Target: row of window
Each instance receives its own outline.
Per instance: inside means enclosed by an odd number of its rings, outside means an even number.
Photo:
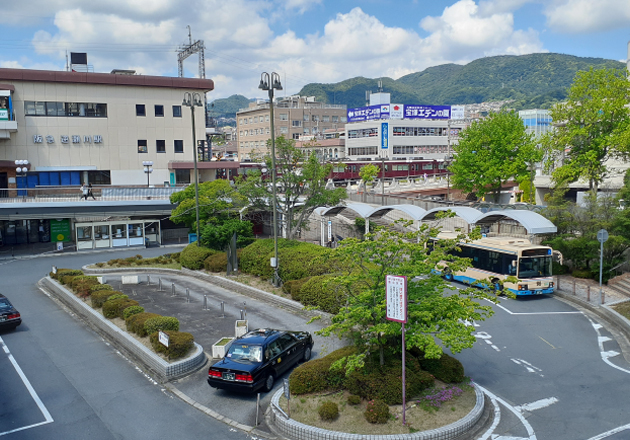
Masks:
[[[393,127],[393,135],[396,136],[448,136],[448,127]]]
[[[372,146],[370,147],[352,147],[347,149],[348,151],[348,155],[353,156],[363,156],[376,155],[378,151],[378,150],[377,146]]]
[[[136,104],[136,116],[143,117],[147,115],[146,104]],[[172,116],[175,118],[182,118],[182,109],[181,105],[172,105]],[[165,113],[164,106],[162,105],[154,105],[154,117],[164,117]]]
[[[422,146],[393,146],[393,154],[401,154],[408,155],[418,153],[445,153],[449,150],[447,145],[424,145]]]
[[[138,153],[148,153],[148,145],[146,139],[142,139],[137,141]],[[156,140],[156,153],[166,153],[166,144],[165,140]],[[174,140],[173,142],[174,153],[183,153],[184,151],[183,144],[183,140]]]
[[[34,188],[38,186],[78,186],[82,184],[81,176],[83,171],[51,171],[47,172],[42,171],[38,172],[30,172],[24,177],[17,177],[16,182],[18,188]],[[95,185],[107,185],[111,184],[111,176],[109,170],[104,170],[98,171],[87,171],[87,181]]]
[[[242,130],[238,133],[241,137],[259,135],[267,134],[270,134],[270,129],[268,126],[266,129],[262,128],[258,129]]]
[[[321,122],[330,122],[337,123],[341,120],[342,122],[346,122],[346,117],[340,117],[336,115],[321,115],[321,119],[319,115],[310,115],[305,113],[303,116],[303,121],[296,120],[292,120],[293,126],[301,126],[303,122]],[[289,121],[289,113],[279,113],[279,121]]]
[[[249,124],[257,123],[260,122],[260,123],[265,122],[269,122],[269,115],[267,115],[261,116],[263,115],[259,116],[249,117]],[[248,118],[243,118],[239,119],[239,125],[247,125],[248,123]]]
[[[348,133],[348,138],[351,139],[367,137],[373,137],[378,136],[378,128],[369,128],[365,129],[361,129],[349,130]]]
[[[61,117],[88,117],[107,118],[107,104],[99,103],[83,103],[48,101],[25,101],[24,106],[25,116],[38,116]]]

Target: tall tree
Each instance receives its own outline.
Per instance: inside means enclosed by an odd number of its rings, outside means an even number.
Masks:
[[[476,299],[494,299],[494,295],[479,289],[472,288],[446,293],[447,285],[443,279],[432,272],[442,261],[449,261],[449,269],[460,270],[469,265],[469,260],[447,255],[447,251],[456,247],[458,240],[442,240],[429,246],[430,238],[437,236],[438,230],[423,223],[419,231],[403,232],[391,229],[379,228],[373,233],[366,234],[367,240],[345,238],[335,252],[335,257],[353,264],[346,265],[340,263],[339,267],[352,267],[352,270],[331,280],[335,288],[341,286],[348,303],[332,319],[332,324],[318,332],[324,336],[335,335],[353,340],[358,349],[358,355],[349,357],[347,366],[350,370],[360,366],[365,355],[371,351],[379,350],[382,364],[386,348],[401,351],[401,324],[386,320],[386,297],[385,292],[387,275],[405,275],[408,280],[408,317],[406,343],[408,348],[416,347],[422,350],[428,358],[440,358],[443,345],[455,353],[472,346],[475,340],[474,327],[467,325],[471,321],[483,320],[492,314],[491,306],[479,304]],[[479,231],[475,230],[471,237],[480,237]],[[406,227],[412,222],[400,222]]]
[[[295,238],[300,228],[316,208],[322,206],[334,206],[347,197],[346,190],[342,188],[326,189],[327,179],[332,169],[332,164],[322,164],[315,153],[306,158],[304,150],[295,147],[295,142],[281,136],[276,139],[275,145],[276,153],[276,190],[278,202],[277,207],[278,213],[283,217],[283,225],[286,230],[286,238],[291,239]],[[272,193],[273,189],[271,185],[272,160],[270,152],[262,158],[266,166],[268,173],[253,173],[248,175],[246,179],[237,180],[237,185],[240,193],[249,200],[250,205],[254,208],[272,212]]]
[[[461,133],[458,144],[453,147],[456,153],[455,157],[449,169],[453,174],[451,180],[453,187],[468,192],[474,191],[479,198],[490,192],[493,192],[497,203],[503,184],[512,179],[520,181],[528,176],[528,167],[542,159],[542,153],[536,146],[531,135],[527,134],[522,119],[514,112],[490,113],[488,118],[473,123]]]
[[[583,178],[588,180],[590,189],[596,190],[609,172],[606,162],[612,158],[628,158],[630,151],[630,111],[627,107],[630,97],[630,83],[627,78],[628,70],[610,69],[592,69],[578,72],[573,83],[569,89],[567,101],[553,106],[551,110],[551,116],[557,128],[543,137],[543,144],[547,153],[546,158],[547,170],[556,167],[551,174],[555,183],[563,182],[570,183]]]
[[[359,172],[359,176],[361,179],[364,186],[363,200],[365,201],[367,193],[368,185],[372,183],[380,172],[380,168],[373,164],[368,164],[360,168]]]

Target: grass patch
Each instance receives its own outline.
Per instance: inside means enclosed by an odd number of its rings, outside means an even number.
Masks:
[[[625,318],[630,319],[630,301],[628,301],[612,306],[612,308],[617,312],[624,316]]]
[[[365,418],[364,414],[368,401],[364,399],[357,405],[351,405],[347,403],[350,393],[343,391],[328,393],[303,395],[291,398],[291,417],[296,421],[319,428],[353,434],[392,435],[397,434],[406,434],[434,429],[450,424],[466,416],[474,407],[476,403],[476,395],[474,389],[467,385],[457,385],[463,391],[458,395],[444,401],[439,407],[424,404],[424,396],[434,396],[454,387],[436,381],[436,387],[425,391],[422,395],[408,401],[406,407],[406,425],[402,426],[402,405],[390,405],[390,419],[384,424],[371,424]],[[318,413],[318,408],[326,401],[336,403],[339,409],[339,416],[334,421],[322,421]],[[282,396],[280,400],[280,405],[285,412],[288,410],[286,397]]]

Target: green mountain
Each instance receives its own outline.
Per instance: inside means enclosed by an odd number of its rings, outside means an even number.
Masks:
[[[388,78],[379,78],[373,79],[357,77],[334,84],[309,84],[303,87],[299,94],[305,96],[314,96],[319,100],[330,103],[345,104],[350,108],[366,105],[366,90],[377,91],[378,81],[382,80],[384,92],[391,93],[391,103],[439,105],[469,104],[493,101],[514,100],[509,106],[514,109],[533,108],[548,108],[555,102],[566,98],[566,92],[577,72],[591,68],[625,68],[625,63],[599,58],[584,58],[560,54],[537,53],[519,56],[500,56],[480,58],[465,65],[447,64],[428,68],[423,71],[407,75],[395,80]]]
[[[247,108],[252,100],[242,95],[233,95],[227,98],[214,100],[208,104],[208,111],[211,117],[218,118],[218,117],[235,118],[237,113],[240,109]]]

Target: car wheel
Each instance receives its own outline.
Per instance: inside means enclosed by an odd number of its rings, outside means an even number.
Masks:
[[[307,346],[304,351],[302,359],[305,362],[309,360],[310,360],[312,352],[311,347]]]
[[[275,379],[273,375],[274,374],[269,374],[265,382],[265,390],[266,392],[270,392],[272,390],[274,383]]]

